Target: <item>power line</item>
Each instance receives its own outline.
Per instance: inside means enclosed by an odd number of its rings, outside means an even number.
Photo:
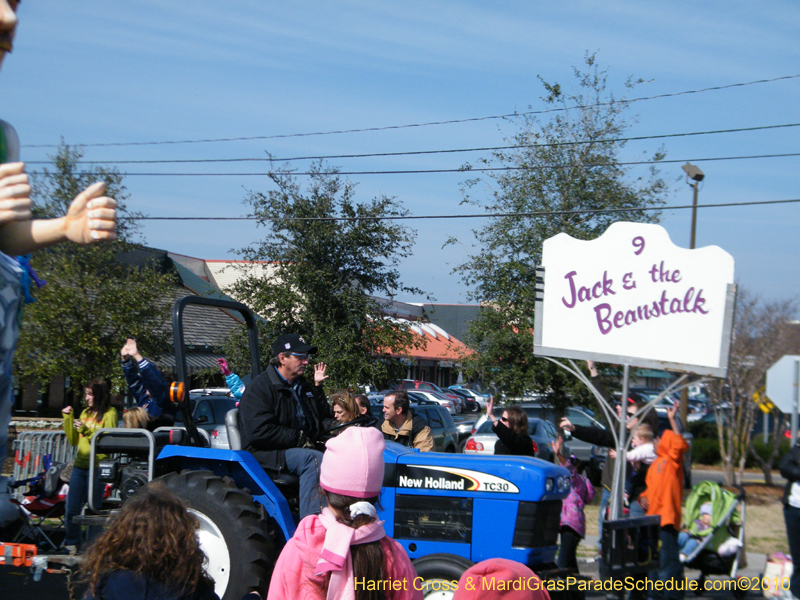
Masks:
[[[584,108],[599,107],[609,105],[613,102],[600,102],[592,105],[555,108],[542,110],[510,113],[502,115],[497,115],[420,123],[343,130],[258,136],[183,140],[140,142],[128,142],[77,144],[83,147],[106,147],[168,145],[262,140],[344,134],[380,131],[464,123],[545,114]],[[629,104],[643,101],[681,96],[767,83],[798,78],[800,74],[731,84],[637,98],[616,100],[614,102]],[[58,148],[59,144],[41,144],[39,145],[22,145],[26,148]]]
[[[597,140],[583,140],[568,142],[557,142],[541,144],[526,144],[503,146],[450,149],[392,152],[355,154],[307,156],[281,158],[267,157],[200,159],[127,160],[78,161],[78,164],[88,165],[109,164],[190,164],[213,163],[258,162],[287,162],[307,160],[332,160],[356,158],[392,157],[403,156],[443,154],[511,150],[529,148],[539,148],[573,146],[588,144],[603,144],[706,135],[757,131],[764,130],[799,127],[800,123],[784,124],[728,129],[628,137],[624,138],[612,138]],[[29,165],[49,164],[53,161],[27,161]]]
[[[555,169],[566,168],[574,168],[573,164],[567,165],[545,165],[532,167],[514,166],[471,168],[394,170],[368,171],[335,171],[336,175],[350,176],[363,175],[389,175],[412,174],[465,173],[510,171],[539,170],[549,168]],[[800,156],[800,153],[774,154],[680,159],[599,163],[584,166],[588,168],[611,166],[630,166],[656,164],[669,164],[689,162],[701,162],[791,157]],[[269,172],[241,172],[187,173],[170,173],[124,172],[120,174],[126,177],[132,176],[208,177],[218,176],[222,177],[229,176],[245,177],[258,176],[269,176],[273,173]],[[284,171],[296,176],[310,176],[316,174],[311,172]],[[32,171],[30,175],[45,175],[44,171]]]
[[[624,212],[661,211],[691,209],[694,205],[681,205],[679,206],[669,206],[611,209],[548,211],[470,214],[458,215],[413,215],[370,217],[257,217],[253,216],[237,217],[120,217],[120,220],[133,220],[140,221],[147,220],[170,221],[249,221],[253,220],[268,221],[372,221],[395,220],[450,219],[516,217],[530,217],[578,214],[584,215],[595,214],[608,214]],[[697,209],[745,206],[753,206],[800,203],[800,199],[779,200],[721,203],[697,205]]]

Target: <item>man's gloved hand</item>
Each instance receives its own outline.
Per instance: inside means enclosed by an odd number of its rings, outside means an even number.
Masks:
[[[300,448],[309,448],[314,449],[315,447],[314,443],[308,437],[303,430],[300,430],[297,447]]]

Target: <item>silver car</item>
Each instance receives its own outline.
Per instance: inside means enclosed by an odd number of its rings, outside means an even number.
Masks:
[[[225,416],[228,411],[236,407],[237,401],[232,396],[227,388],[214,388],[216,389],[190,390],[190,404],[196,428],[205,430],[208,434],[211,447],[225,449],[230,448],[225,420]],[[179,410],[176,420],[175,426],[183,426],[183,416]]]

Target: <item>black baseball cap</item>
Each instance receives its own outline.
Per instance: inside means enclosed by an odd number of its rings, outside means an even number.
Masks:
[[[278,337],[272,345],[272,354],[274,358],[281,353],[288,353],[309,354],[317,352],[317,347],[306,343],[303,337],[297,334],[285,334]]]

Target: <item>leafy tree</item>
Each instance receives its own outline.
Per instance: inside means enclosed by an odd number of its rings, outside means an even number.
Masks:
[[[241,250],[243,276],[227,291],[265,319],[261,325],[262,355],[268,359],[270,343],[281,333],[292,332],[304,335],[319,348],[318,360],[328,364],[329,386],[350,387],[366,383],[383,383],[402,377],[403,367],[392,357],[415,345],[415,337],[408,327],[385,317],[383,304],[373,295],[388,297],[401,290],[417,294],[419,290],[402,286],[397,265],[410,254],[416,233],[390,219],[408,214],[394,198],[379,196],[367,202],[356,202],[354,184],[338,175],[336,170],[316,162],[304,187],[289,170],[273,169],[269,176],[278,189],[264,193],[251,191],[244,202],[250,205],[261,226],[270,230],[265,239]],[[225,346],[234,367],[246,372],[250,363],[241,351],[246,348],[241,333]],[[266,262],[271,269],[259,272]]]
[[[741,483],[748,454],[755,459],[764,473],[766,484],[772,485],[772,466],[779,454],[779,444],[785,421],[777,410],[772,413],[771,451],[766,460],[755,451],[751,435],[754,426],[756,406],[753,396],[765,383],[767,370],[784,355],[796,351],[797,343],[796,335],[788,325],[800,306],[798,299],[767,301],[739,286],[737,300],[728,372],[726,380],[716,380],[710,387],[712,406],[717,417],[717,430],[724,477],[727,485],[734,482]]]
[[[59,375],[69,375],[75,391],[94,377],[106,377],[120,385],[123,381],[119,361],[119,351],[127,337],[136,337],[141,348],[151,356],[169,351],[169,330],[165,327],[169,317],[169,303],[163,299],[171,296],[174,286],[172,276],[164,273],[160,265],[151,264],[135,267],[124,263],[125,254],[137,248],[133,241],[137,236],[136,214],[126,209],[127,194],[120,175],[116,170],[99,167],[84,171],[78,163],[82,156],[82,150],[62,144],[53,160],[52,170],[46,168],[33,180],[35,216],[41,218],[63,216],[76,195],[90,184],[101,180],[106,182],[108,196],[116,199],[118,216],[117,241],[86,246],[63,244],[33,254],[31,263],[39,277],[48,283],[34,293],[36,301],[24,307],[21,331],[15,361],[15,375],[20,380],[46,382]]]
[[[479,178],[467,180],[463,187],[463,202],[483,207],[487,213],[508,215],[495,217],[475,233],[481,249],[455,270],[472,289],[471,297],[486,307],[471,324],[467,342],[479,351],[468,367],[470,373],[497,384],[502,391],[517,396],[527,391],[546,391],[556,407],[565,402],[567,393],[574,393],[573,378],[547,361],[533,358],[533,317],[535,301],[535,266],[541,262],[542,243],[561,231],[581,240],[600,236],[610,224],[618,220],[656,222],[659,214],[641,210],[663,204],[667,186],[654,165],[644,174],[637,175],[621,163],[620,154],[626,143],[620,140],[632,123],[624,116],[630,104],[616,98],[607,88],[607,72],[598,68],[594,55],[585,55],[585,71],[573,68],[578,90],[571,93],[540,78],[546,93],[542,100],[552,111],[547,122],[528,114],[509,119],[519,129],[507,142],[509,147],[481,160],[481,167],[505,167],[487,182]],[[628,91],[640,82],[629,79],[625,86]],[[623,212],[605,213],[588,212],[618,208]],[[663,152],[655,152],[652,161],[663,160]]]

